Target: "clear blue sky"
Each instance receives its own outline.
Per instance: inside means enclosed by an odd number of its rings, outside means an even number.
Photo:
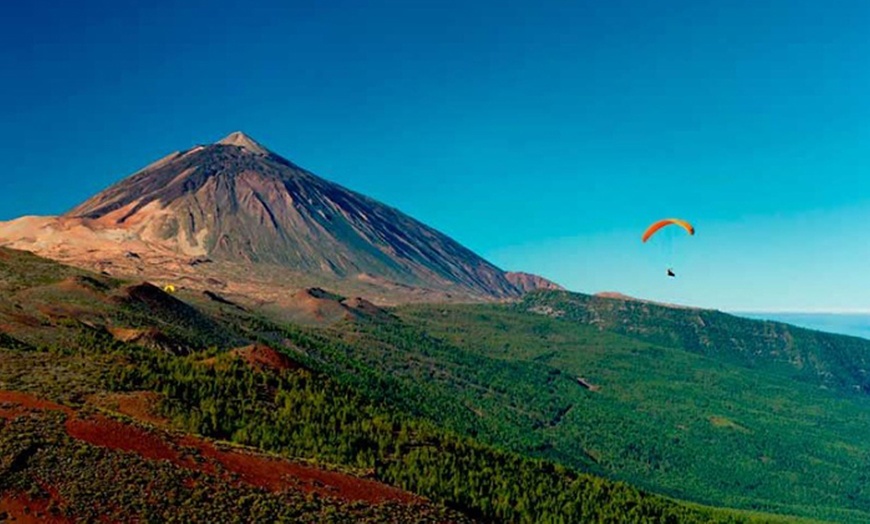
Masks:
[[[447,233],[504,268],[538,272],[578,291],[616,290],[641,297],[726,309],[823,310],[870,309],[870,37],[870,1],[750,0],[481,2],[443,0],[382,2],[64,1],[33,0],[5,5],[0,24],[0,152],[5,160],[0,181],[0,220],[27,214],[57,214],[168,152],[215,140],[238,129],[316,173],[390,204]],[[639,235],[649,221],[673,215],[695,222],[695,238],[673,237],[674,258],[663,261],[660,246],[640,245]],[[678,279],[664,277],[667,263],[674,263]]]

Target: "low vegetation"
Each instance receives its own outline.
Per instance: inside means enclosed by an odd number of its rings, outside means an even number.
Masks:
[[[0,391],[17,392],[0,401],[0,509],[13,512],[25,507],[53,519],[92,520],[97,517],[194,522],[229,515],[242,521],[383,522],[467,521],[542,522],[718,522],[779,521],[768,512],[850,522],[870,521],[861,473],[867,461],[865,399],[772,373],[581,323],[578,319],[553,318],[512,305],[418,306],[367,314],[364,309],[333,325],[321,327],[278,324],[230,304],[189,302],[187,297],[57,267],[55,278],[40,259],[1,250],[0,271],[10,283],[0,301]],[[739,512],[685,503],[676,499],[748,510]],[[131,330],[147,330],[149,338],[118,336]],[[21,394],[50,404],[22,405]],[[319,470],[320,487],[305,480]],[[113,440],[112,434],[139,436]]]

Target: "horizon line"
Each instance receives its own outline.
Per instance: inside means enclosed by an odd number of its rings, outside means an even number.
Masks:
[[[785,309],[781,310],[775,309],[736,309],[730,308],[727,310],[721,310],[724,312],[737,315],[738,314],[833,314],[840,315],[855,314],[870,315],[870,309],[865,308],[863,309],[836,308],[830,309]]]

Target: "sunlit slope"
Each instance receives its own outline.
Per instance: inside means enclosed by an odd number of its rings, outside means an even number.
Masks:
[[[745,367],[773,372],[802,381],[848,392],[870,393],[870,340],[815,331],[777,322],[752,320],[712,310],[668,306],[626,298],[611,298],[559,291],[541,291],[527,294],[515,309],[573,321],[661,345],[679,348]]]
[[[406,365],[389,367],[387,372],[418,382],[424,381],[435,392],[450,391],[475,414],[481,438],[579,467],[583,467],[660,492],[701,502],[849,522],[870,521],[870,496],[865,489],[865,472],[870,456],[870,401],[862,394],[846,394],[791,378],[777,368],[747,367],[737,358],[721,358],[713,351],[703,354],[629,337],[564,318],[552,318],[511,306],[418,306],[398,309],[399,316],[421,335],[418,341],[404,345],[409,355],[389,359]],[[433,356],[433,346],[463,365],[439,366],[437,374],[427,377],[426,356]],[[667,329],[651,322],[648,329],[653,333]]]
[[[449,237],[390,206],[322,178],[272,152],[238,131],[217,143],[197,146],[168,156],[117,182],[59,217],[24,217],[0,224],[0,245],[33,251],[53,259],[117,275],[158,279],[197,289],[228,290],[254,299],[279,301],[282,292],[329,284],[348,291],[364,289],[383,303],[456,298],[471,300],[517,297],[525,290],[554,285],[539,277],[508,274]]]
[[[433,397],[432,390],[342,356],[341,343],[332,331],[277,323],[226,300],[187,291],[169,294],[147,283],[124,281],[65,267],[22,252],[0,249],[0,472],[0,511],[14,519],[30,517],[41,521],[96,520],[220,521],[231,501],[233,514],[245,521],[437,522],[492,521],[533,522],[743,522],[749,519],[729,511],[690,506],[614,482],[487,445],[433,423],[465,409],[450,388]],[[390,314],[362,300],[343,300],[348,316],[339,329],[353,338],[353,326],[369,326],[375,340],[393,340],[407,329]]]

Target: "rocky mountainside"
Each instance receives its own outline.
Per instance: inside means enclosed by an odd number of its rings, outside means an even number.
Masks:
[[[505,275],[509,282],[516,288],[523,293],[544,289],[545,290],[564,290],[564,288],[558,284],[540,276],[523,272],[507,272]]]
[[[307,276],[299,285],[333,285],[343,281],[395,292],[413,290],[416,297],[510,298],[550,284],[540,284],[533,276],[512,277],[452,239],[389,206],[321,178],[274,153],[239,131],[216,143],[170,154],[91,198],[60,217],[27,217],[0,225],[0,244],[30,250],[56,259],[116,274],[157,275],[185,279],[192,285],[208,280],[234,283],[266,273],[258,288],[271,288],[274,284],[268,277],[286,270]],[[232,264],[232,270],[215,266],[194,271],[189,268],[209,263]],[[280,279],[287,284],[299,280],[290,276]]]

